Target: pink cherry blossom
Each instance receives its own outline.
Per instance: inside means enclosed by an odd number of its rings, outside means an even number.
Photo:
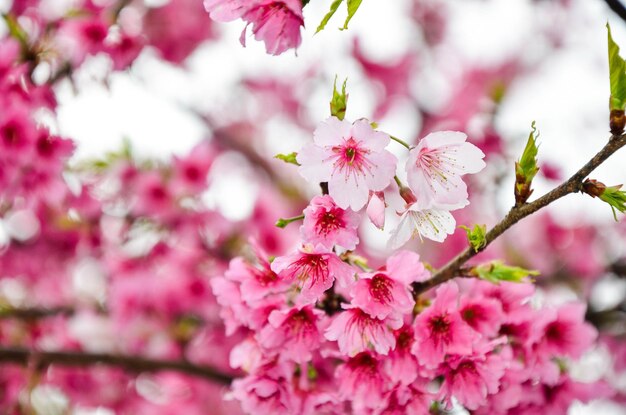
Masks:
[[[477,173],[485,167],[484,159],[484,153],[472,144],[466,142],[467,137],[463,132],[445,131],[430,134],[423,138],[415,148],[411,149],[406,165],[407,176],[409,185],[415,194],[419,209],[441,209],[452,210],[462,208],[468,204],[467,187],[461,176],[470,173]]]
[[[446,355],[451,354],[463,355],[472,353],[472,346],[478,335],[462,319],[458,311],[458,286],[453,281],[440,286],[437,290],[435,299],[432,305],[419,314],[414,321],[415,339],[412,350],[421,364],[427,367],[434,367],[443,362]]]
[[[333,253],[327,253],[317,250],[313,252],[300,251],[294,254],[276,258],[271,265],[271,269],[284,281],[295,285],[299,291],[296,301],[297,305],[304,305],[316,302],[326,290],[332,287],[336,279],[340,286],[347,287],[353,283],[354,270]]]
[[[354,250],[359,241],[357,234],[357,229],[360,223],[360,219],[359,215],[349,209],[345,210],[338,207],[329,195],[313,197],[308,207],[304,211],[304,222],[300,229],[301,238],[304,243],[309,243],[313,245],[320,245],[330,251],[336,244],[347,250]]]
[[[346,310],[334,317],[332,322],[325,332],[325,337],[329,340],[334,340],[338,341],[338,345],[341,352],[350,356],[373,348],[377,353],[387,355],[391,349],[395,348],[396,340],[391,330],[399,329],[402,325],[402,320],[393,316],[390,316],[383,320],[372,317],[360,309],[353,306],[346,306]]]
[[[397,386],[387,394],[382,402],[372,413],[375,415],[422,415],[429,414],[431,405],[434,397],[432,393],[427,390],[426,385],[416,382],[407,386],[403,385]]]
[[[274,363],[269,363],[260,367],[251,375],[242,379],[238,379],[233,382],[231,396],[241,402],[242,409],[247,413],[252,413],[262,415],[288,414],[297,413],[301,404],[294,392],[290,380],[293,369],[291,365]]]
[[[174,157],[173,160],[174,172],[173,170],[172,186],[175,192],[184,195],[191,195],[203,191],[207,186],[207,176],[217,153],[208,143],[203,141],[194,147],[186,157]]]
[[[544,313],[542,318],[537,322],[543,325],[543,329],[537,331],[537,340],[536,353],[548,356],[569,357],[575,359],[580,358],[584,352],[588,349],[595,340],[597,336],[597,330],[592,326],[585,322],[585,317],[586,305],[579,303],[570,303],[562,306],[553,313]]]
[[[396,348],[390,352],[387,359],[385,359],[385,371],[391,380],[402,385],[408,385],[412,383],[417,379],[419,372],[418,362],[415,356],[410,352],[415,339],[413,330],[410,326],[406,325],[397,330],[394,334],[396,338]]]
[[[267,54],[278,55],[289,49],[296,48],[301,44],[300,26],[304,26],[302,11],[302,2],[298,0],[251,0],[247,1],[237,0],[205,0],[204,5],[211,18],[217,21],[226,22],[241,18],[247,22],[246,27],[242,33],[240,40],[244,47],[247,26],[252,24],[252,31],[256,39],[265,43]]]
[[[496,336],[504,319],[501,303],[494,299],[477,296],[464,295],[461,299],[459,310],[463,320],[475,330],[480,333],[486,336]]]
[[[360,279],[351,289],[352,303],[373,317],[383,319],[392,314],[398,317],[411,312],[415,303],[409,288],[412,282],[422,281],[428,278],[430,274],[419,260],[419,255],[409,251],[400,251],[388,258],[386,269],[376,272],[359,274]]]
[[[474,410],[486,404],[487,395],[496,393],[499,389],[499,380],[504,375],[505,364],[499,356],[488,351],[493,346],[485,345],[470,354],[463,356],[454,355],[446,359],[440,370],[444,379],[439,392],[441,398],[451,406],[452,397],[456,398],[461,405],[470,410]]]
[[[355,413],[361,412],[366,408],[375,408],[379,406],[385,393],[389,381],[384,374],[381,362],[372,354],[368,352],[363,352],[352,357],[348,361],[337,368],[335,375],[338,381],[338,391],[340,399],[352,401],[354,406]]]
[[[395,174],[397,158],[384,148],[390,143],[390,137],[384,133],[375,131],[367,120],[358,120],[352,124],[346,120],[340,120],[335,117],[330,117],[317,128],[314,133],[314,142],[303,147],[298,154],[297,159],[301,166],[299,171],[304,178],[313,183],[328,182],[329,193],[337,205],[344,209],[350,208],[356,211],[362,208],[367,203],[370,191],[382,191],[387,187]]]
[[[302,308],[294,308],[290,310],[276,310],[271,313],[269,317],[269,324],[260,331],[258,337],[260,344],[267,349],[279,354],[279,359],[290,359],[297,363],[305,363],[311,360],[313,351],[319,348],[322,340],[320,328],[321,320],[323,313],[319,310],[315,310],[310,306]]]

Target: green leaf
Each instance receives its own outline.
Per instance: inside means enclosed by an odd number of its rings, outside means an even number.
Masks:
[[[610,109],[624,110],[626,106],[626,62],[619,54],[620,48],[614,41],[611,34],[611,30],[609,25],[607,22],[608,42],[609,68],[610,76],[610,88],[611,94],[610,105]]]
[[[532,181],[539,170],[537,159],[538,151],[538,147],[536,141],[539,135],[535,126],[535,121],[533,121],[531,125],[532,129],[529,135],[529,137],[521,158],[515,164],[516,181],[515,184],[515,192],[516,204],[522,204],[526,202],[532,193],[531,187]]]
[[[348,29],[348,24],[354,15],[356,13],[362,2],[362,0],[347,0],[348,14],[348,15],[344,23],[344,26],[339,30],[344,30]]]
[[[506,265],[499,261],[494,261],[479,265],[471,269],[470,274],[481,279],[497,284],[502,281],[517,282],[524,282],[524,279],[529,276],[535,276],[540,275],[538,271],[529,270],[519,267]]]
[[[293,153],[285,154],[278,154],[273,157],[280,160],[281,160],[287,163],[292,164],[299,166],[301,165],[297,162],[296,156],[297,158],[297,152],[291,152]]]
[[[485,240],[486,232],[486,225],[481,225],[475,224],[472,230],[466,226],[458,226],[465,230],[467,235],[468,241],[476,253],[482,248],[486,247],[486,238]]]
[[[534,120],[531,125],[532,131],[530,132],[529,137],[521,158],[518,162],[516,174],[522,174],[529,184],[534,178],[539,169],[537,165],[538,145],[537,147],[536,139],[538,136]]]
[[[618,221],[616,210],[622,213],[626,213],[626,191],[621,191],[622,184],[617,186],[607,187],[604,191],[599,197],[602,200],[610,205],[612,209],[615,221]]]
[[[328,22],[332,17],[335,13],[340,5],[343,1],[344,0],[334,0],[331,6],[329,11],[324,17],[318,26],[316,30],[316,33],[318,33],[324,29]]]
[[[346,93],[347,79],[343,83],[341,93],[337,90],[337,76],[334,83],[332,99],[330,103],[330,109],[331,115],[336,117],[342,121],[345,117],[347,107],[347,103],[349,95]]]

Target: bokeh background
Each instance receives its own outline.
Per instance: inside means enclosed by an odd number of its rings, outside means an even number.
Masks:
[[[365,0],[346,31],[337,30],[345,17],[340,10],[323,32],[315,34],[316,25],[327,11],[329,1],[312,0],[305,9],[305,28],[301,47],[278,56],[266,55],[263,45],[249,37],[245,48],[238,43],[243,22],[217,24],[202,16],[215,34],[177,65],[162,59],[162,51],[147,47],[128,70],[113,73],[111,60],[105,55],[91,56],[71,77],[57,84],[58,117],[46,121],[52,130],[76,140],[79,145],[69,164],[78,166],[107,152],[116,152],[128,142],[137,158],[166,161],[173,155],[184,156],[201,140],[219,140],[215,132],[226,130],[242,136],[246,154],[256,154],[280,180],[308,196],[319,191],[298,178],[292,167],[271,158],[276,154],[296,151],[310,139],[316,124],[328,116],[328,103],[335,77],[348,80],[348,119],[365,117],[378,123],[380,129],[413,143],[427,132],[439,129],[466,130],[471,140],[492,151],[484,177],[473,184],[481,195],[479,212],[470,210],[458,223],[493,223],[512,205],[513,160],[520,155],[534,120],[540,133],[540,158],[543,174],[535,181],[535,194],[542,194],[578,168],[600,148],[607,138],[609,86],[605,24],[610,22],[616,42],[626,46],[626,23],[611,11],[603,0]],[[211,173],[211,187],[201,196],[204,203],[232,221],[250,220],[267,184],[258,179],[259,166],[236,145],[220,157]],[[625,226],[614,224],[610,208],[586,196],[574,195],[549,206],[555,226],[567,228],[582,224],[597,226],[608,257],[619,259],[626,256]],[[584,289],[596,311],[620,308],[626,296],[626,278],[600,273]],[[611,350],[601,346],[572,369],[582,380],[610,376],[614,384],[626,391],[626,374],[611,373]],[[361,232],[370,255],[382,257],[386,252],[386,239],[395,219],[391,211],[385,233],[365,223]],[[626,182],[623,155],[607,161],[592,176],[610,185]],[[546,239],[539,226],[518,225],[515,235],[525,235],[526,253],[558,242]],[[575,404],[569,413],[626,414],[619,402],[599,401],[587,405]],[[576,297],[577,291],[566,283],[559,283],[544,292],[546,297],[557,303]],[[417,242],[413,245],[437,264],[457,251],[437,254],[434,246]],[[591,253],[575,251],[575,232],[558,241],[561,251],[580,257]],[[43,0],[40,5],[54,12],[71,6],[71,0]],[[130,8],[119,17],[131,27],[139,12]],[[79,287],[93,295],[104,288],[97,282]],[[160,7],[167,1],[145,0],[146,7]],[[389,148],[400,158],[406,157],[400,145]],[[8,10],[12,0],[0,0],[0,10]],[[8,231],[0,226],[0,241],[8,239]],[[12,288],[5,285],[3,295],[10,297]],[[45,68],[34,76],[46,77]]]

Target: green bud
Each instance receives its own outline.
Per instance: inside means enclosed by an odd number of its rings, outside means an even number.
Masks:
[[[535,276],[539,275],[539,271],[529,270],[515,266],[509,266],[504,264],[500,261],[493,261],[485,264],[478,265],[472,268],[469,273],[472,276],[497,284],[502,281],[517,282],[524,282],[524,279],[529,276]]]
[[[613,40],[609,24],[607,22],[608,44],[609,70],[610,74],[610,90],[611,94],[610,105],[610,110],[624,110],[626,106],[626,61],[619,55],[620,49],[618,45]]]
[[[273,157],[280,160],[281,160],[287,163],[292,164],[299,166],[301,165],[296,160],[298,153],[296,152],[291,152],[293,153],[285,154],[278,154]]]
[[[486,246],[486,225],[481,225],[475,224],[472,230],[466,226],[458,226],[465,230],[467,235],[468,241],[476,253],[477,252]]]
[[[347,79],[343,82],[342,88],[340,93],[337,89],[337,76],[334,83],[332,100],[330,102],[330,109],[331,115],[336,117],[340,120],[344,120],[347,108],[347,103],[349,95],[346,93]]]
[[[616,210],[622,213],[626,213],[626,191],[620,191],[622,185],[616,185],[618,186],[606,187],[605,191],[598,197],[603,201],[607,203],[611,206],[613,214],[615,221],[618,221]]]
[[[515,167],[516,179],[514,192],[517,206],[524,204],[529,198],[533,191],[531,188],[532,181],[539,170],[537,163],[538,145],[537,147],[536,139],[538,136],[534,120],[531,125],[532,130],[529,135],[527,143],[520,160],[515,163]]]

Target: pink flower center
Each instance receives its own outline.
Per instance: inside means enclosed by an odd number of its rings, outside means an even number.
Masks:
[[[429,326],[432,333],[438,336],[445,337],[449,336],[450,328],[451,324],[449,318],[447,314],[442,314],[429,319]]]
[[[316,233],[323,235],[327,235],[332,232],[337,230],[345,226],[343,219],[343,212],[339,209],[335,208],[323,213],[318,219],[316,225]]]
[[[184,174],[186,178],[190,181],[194,182],[199,180],[201,175],[201,173],[198,167],[194,165],[188,165],[184,170]]]
[[[329,277],[328,263],[321,254],[302,254],[304,255],[291,266],[296,269],[297,278],[303,286],[306,281],[310,281],[310,288],[317,284],[326,281]]]
[[[7,146],[13,146],[17,147],[21,143],[20,136],[20,127],[13,122],[9,122],[3,126],[0,130],[0,134],[3,138],[3,140]]]
[[[334,173],[339,172],[345,175],[346,181],[350,176],[354,176],[355,180],[359,176],[364,176],[367,174],[372,174],[372,170],[375,166],[369,161],[367,157],[371,152],[369,149],[361,147],[359,142],[356,141],[351,137],[341,145],[332,147],[333,154],[329,159],[333,160]]]
[[[469,361],[465,361],[458,366],[456,370],[457,373],[467,373],[476,375],[478,373],[475,366],[474,362]]]
[[[289,329],[291,333],[297,336],[302,336],[307,334],[312,333],[315,327],[312,320],[310,315],[304,310],[299,310],[301,311],[296,312],[289,317],[288,322]]]
[[[474,305],[469,306],[462,311],[462,316],[463,320],[469,324],[470,326],[474,327],[479,323],[477,322],[483,318],[481,307]]]
[[[269,269],[262,270],[254,269],[253,273],[256,279],[262,286],[266,287],[275,283],[278,279],[278,275]]]
[[[383,304],[387,304],[393,301],[393,298],[391,290],[392,282],[385,274],[381,274],[377,274],[371,279],[369,289],[371,296],[378,302]]]
[[[373,376],[378,376],[378,361],[372,357],[369,353],[365,352],[361,352],[351,359],[347,364],[350,368],[354,370],[358,370],[362,374],[368,373]]]
[[[413,338],[410,332],[406,330],[403,330],[397,337],[396,343],[397,345],[397,350],[403,349],[407,349],[411,346]]]

